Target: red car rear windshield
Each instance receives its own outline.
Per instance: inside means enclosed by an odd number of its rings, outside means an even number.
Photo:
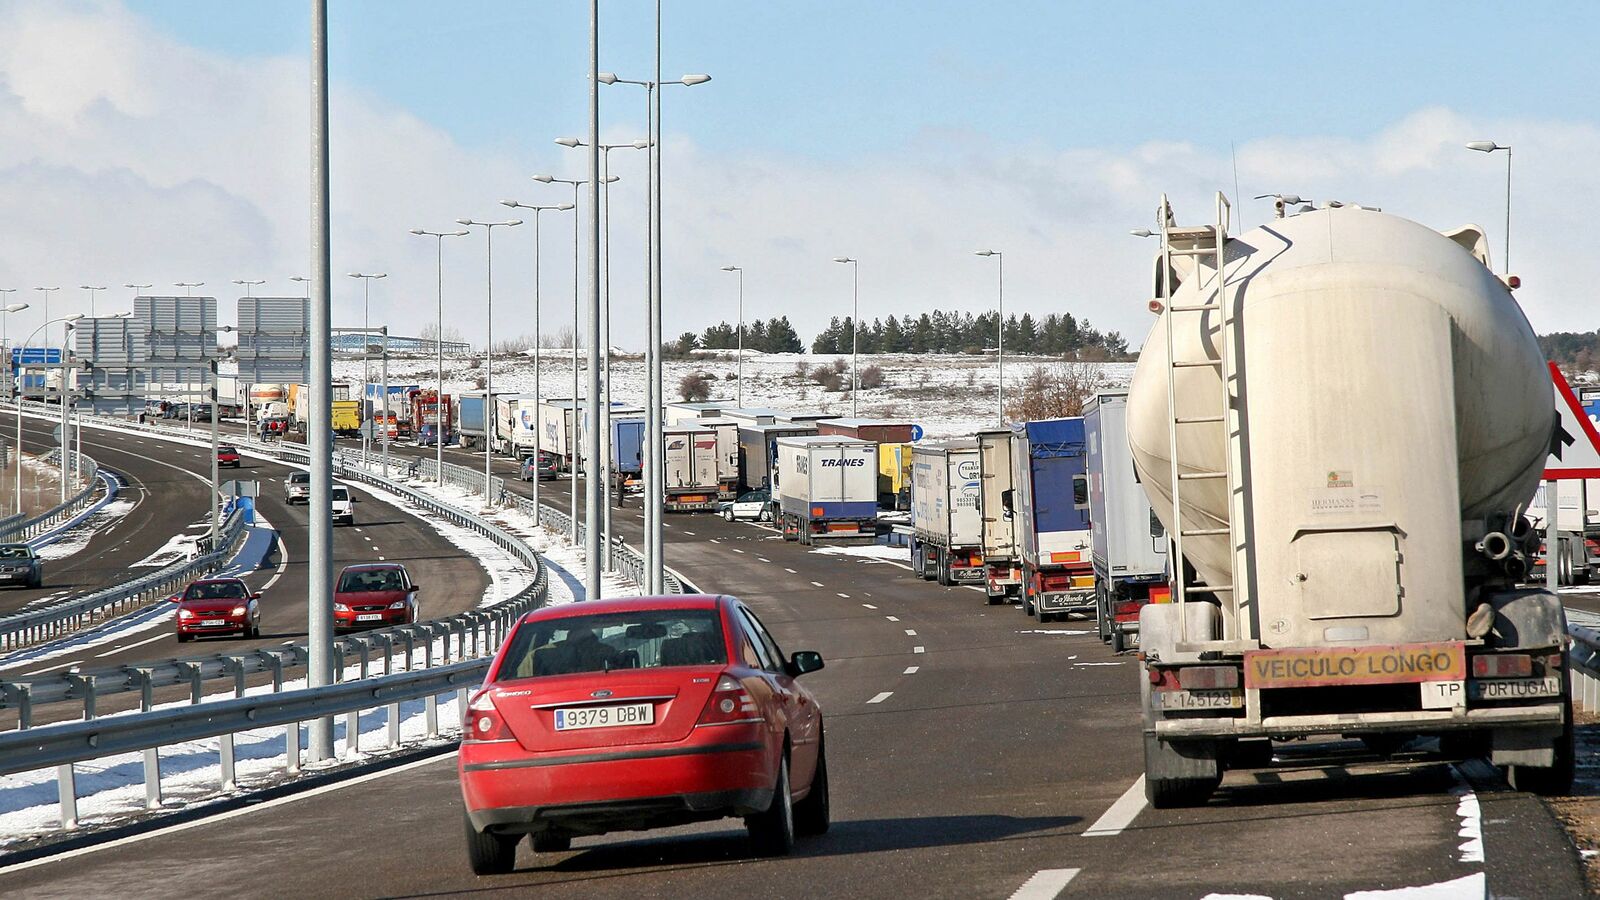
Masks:
[[[514,635],[495,679],[501,681],[533,677],[627,669],[727,664],[727,657],[719,613],[714,609],[642,610],[635,612],[573,616],[522,625]]]
[[[242,599],[246,597],[247,592],[243,584],[236,582],[214,582],[190,585],[184,595],[184,600],[209,599]]]

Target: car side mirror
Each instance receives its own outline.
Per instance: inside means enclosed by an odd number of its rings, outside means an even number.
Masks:
[[[796,651],[792,655],[787,668],[790,675],[796,677],[824,668],[824,662],[820,653],[816,651]]]
[[[168,602],[180,602],[181,598],[181,594],[173,594],[167,598]]]
[[[419,591],[421,586],[419,583],[413,583],[409,590],[413,592]]]
[[[259,600],[262,596],[262,592],[254,592],[249,595],[251,599]]]

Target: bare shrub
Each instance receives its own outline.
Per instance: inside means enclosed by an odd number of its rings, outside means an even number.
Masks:
[[[1056,364],[1034,366],[1029,372],[1021,389],[1006,407],[1006,416],[1013,421],[1028,421],[1078,416],[1082,414],[1084,403],[1096,392],[1112,386],[1100,366],[1082,362],[1061,362]]]
[[[483,375],[478,375],[474,377],[475,389],[481,391],[486,389],[487,385],[487,378]]]
[[[885,377],[881,368],[876,365],[871,365],[861,370],[859,377],[859,386],[863,389],[877,389],[885,386]]]
[[[682,400],[686,402],[704,401],[709,399],[713,384],[713,376],[703,371],[696,371],[683,376],[678,385],[678,391]]]
[[[846,389],[847,380],[839,373],[834,371],[830,368],[819,366],[811,372],[811,379],[826,392],[840,392]]]
[[[725,381],[732,381],[736,380],[737,376],[735,372],[729,372],[724,374],[723,379]]]
[[[790,376],[792,379],[804,381],[808,378],[810,370],[806,362],[802,361],[797,361],[793,371]]]
[[[849,370],[849,366],[842,357],[836,357],[831,364],[833,372],[841,376]]]
[[[976,369],[969,369],[966,374],[966,386],[970,389],[975,387],[978,373]]]

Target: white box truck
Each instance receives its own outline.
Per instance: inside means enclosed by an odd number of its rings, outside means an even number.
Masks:
[[[666,511],[679,512],[708,511],[716,509],[719,489],[717,435],[715,431],[694,425],[676,425],[663,428],[665,447],[664,488],[663,506]]]
[[[982,553],[984,566],[986,596],[990,604],[1002,603],[1020,592],[1022,579],[1015,518],[1008,506],[1013,485],[1012,432],[1008,429],[982,431],[977,434],[980,490],[980,509],[983,525]]]
[[[1091,531],[1091,550],[1095,581],[1096,618],[1100,637],[1121,653],[1128,636],[1137,633],[1140,611],[1147,602],[1167,602],[1168,537],[1135,476],[1127,434],[1127,391],[1098,392],[1084,407]]]
[[[539,406],[533,394],[527,393],[498,395],[495,399],[495,418],[497,431],[501,445],[497,449],[510,456],[521,457],[533,455],[538,449],[540,415]]]
[[[981,509],[980,449],[977,440],[965,439],[933,444],[917,444],[911,448],[911,471],[910,510],[913,535],[910,544],[912,569],[918,575],[946,586],[984,581],[985,575],[983,549],[984,524]]]
[[[877,443],[848,437],[818,435],[777,438],[777,499],[779,507],[779,521],[784,539],[809,544],[874,538],[877,509]]]
[[[718,471],[719,499],[732,499],[737,495],[740,479],[739,456],[739,437],[740,421],[725,417],[694,419],[692,424],[714,431],[717,437]]]

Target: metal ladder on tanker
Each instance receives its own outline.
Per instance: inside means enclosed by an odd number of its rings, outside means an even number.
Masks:
[[[1237,585],[1241,579],[1240,543],[1236,530],[1241,517],[1235,508],[1234,424],[1230,417],[1230,392],[1235,373],[1231,331],[1233,320],[1225,289],[1226,245],[1232,207],[1224,194],[1217,192],[1215,225],[1176,227],[1167,195],[1162,195],[1159,213],[1161,256],[1158,299],[1165,310],[1165,356],[1167,380],[1167,421],[1172,501],[1175,601],[1178,605],[1179,645],[1189,644],[1186,609],[1189,586],[1184,570],[1183,542],[1186,537],[1228,536],[1233,584],[1204,585],[1203,592],[1230,595],[1235,612],[1241,610]],[[1181,472],[1178,457],[1178,438],[1180,426],[1223,424],[1225,436],[1224,467],[1219,471]],[[1182,516],[1182,484],[1203,481],[1226,481],[1228,513],[1227,527],[1185,528]],[[1180,416],[1176,406],[1177,370],[1189,368],[1213,368],[1219,370],[1220,394],[1216,415]],[[1204,317],[1207,313],[1219,313],[1219,358],[1181,359],[1174,358],[1175,317],[1180,314]],[[1196,284],[1195,302],[1172,305],[1173,257],[1188,257],[1195,260],[1193,279],[1200,277],[1199,261],[1209,255],[1215,265],[1211,286]]]

